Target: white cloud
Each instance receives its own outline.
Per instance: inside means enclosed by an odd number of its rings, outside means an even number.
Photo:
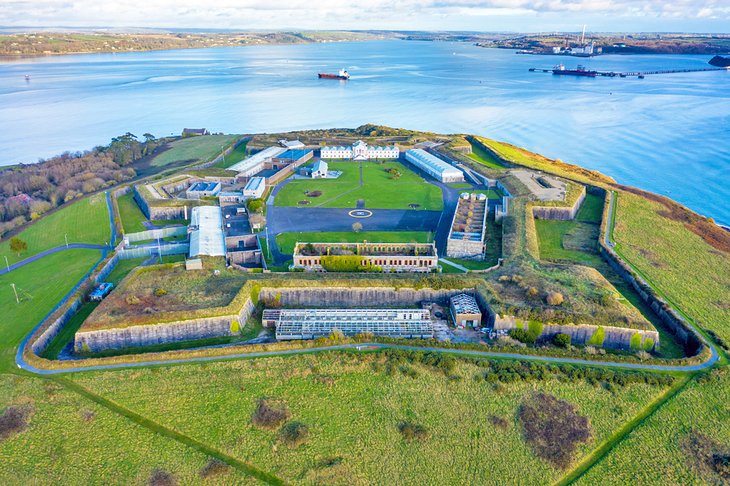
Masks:
[[[116,26],[257,29],[293,28],[310,29],[430,29],[455,30],[477,25],[475,18],[487,19],[491,17],[549,15],[561,15],[560,21],[578,25],[585,17],[606,16],[604,24],[615,24],[615,29],[619,30],[627,18],[662,19],[730,19],[730,6],[726,0],[441,0],[213,0],[206,1],[192,0],[0,0],[0,26]],[[495,29],[487,24],[483,30]]]

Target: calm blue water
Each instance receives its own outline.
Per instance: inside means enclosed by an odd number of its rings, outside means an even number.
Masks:
[[[446,133],[463,132],[474,133],[508,141],[535,151],[604,172],[620,181],[670,196],[703,214],[730,224],[730,142],[730,71],[649,76],[645,79],[582,79],[527,72],[529,67],[551,67],[562,60],[571,67],[580,60],[554,57],[517,55],[510,51],[477,48],[469,44],[388,41],[380,42],[248,47],[139,53],[84,55],[0,61],[0,165],[37,160],[67,150],[80,150],[108,142],[111,137],[127,131],[163,135],[180,132],[183,127],[206,127],[213,131],[246,133],[324,127],[353,127],[369,122]],[[585,61],[593,69],[618,71],[705,67],[708,56],[605,56]],[[318,71],[334,72],[345,65],[354,77],[348,83],[315,78]]]

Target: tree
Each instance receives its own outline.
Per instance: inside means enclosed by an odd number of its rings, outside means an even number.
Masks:
[[[263,209],[264,205],[264,202],[260,199],[252,199],[247,203],[247,207],[249,211],[250,212],[257,213],[261,213]]]
[[[559,333],[553,336],[553,344],[558,347],[567,348],[571,345],[571,335],[563,333]]]
[[[10,247],[11,251],[15,252],[19,257],[21,252],[26,251],[28,247],[27,243],[19,238],[15,237],[10,240]]]
[[[352,224],[352,230],[355,232],[359,232],[363,229],[363,225],[359,222],[356,222]]]
[[[546,301],[549,305],[556,306],[560,305],[564,302],[564,298],[562,294],[558,292],[551,292],[546,296]]]

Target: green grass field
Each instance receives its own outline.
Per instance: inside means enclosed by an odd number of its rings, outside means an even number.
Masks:
[[[479,146],[479,145],[471,143],[472,149],[472,153],[466,155],[470,158],[481,164],[494,169],[504,169],[505,167],[498,160],[493,157]]]
[[[134,423],[78,394],[63,388],[53,381],[25,376],[0,374],[0,412],[11,406],[24,407],[30,411],[29,423],[26,429],[5,439],[0,439],[0,483],[5,485],[106,484],[153,484],[150,479],[155,469],[161,469],[171,474],[179,484],[252,484],[253,480],[232,468],[225,468],[219,475],[204,480],[200,475],[210,458],[203,453]]]
[[[369,232],[365,231],[360,233],[350,232],[313,232],[283,233],[276,236],[276,240],[280,251],[285,254],[293,254],[294,246],[297,241],[302,242],[331,242],[335,243],[340,242],[345,243],[364,242],[362,241],[375,242],[411,243],[412,242],[427,243],[432,241],[433,235],[431,232],[415,232],[411,231],[397,232]]]
[[[480,378],[483,369],[460,360],[452,378],[422,365],[405,365],[412,378],[395,367],[393,375],[387,374],[379,355],[330,354],[144,369],[81,373],[73,380],[134,411],[157,419],[164,425],[257,465],[289,482],[315,484],[345,484],[394,483],[407,476],[412,484],[485,484],[496,480],[504,483],[543,484],[560,478],[564,472],[536,457],[524,441],[517,413],[523,400],[542,390],[575,404],[590,419],[594,438],[579,448],[578,455],[586,454],[663,389],[646,385],[631,385],[611,391],[581,381],[570,383],[554,379],[536,383],[519,382],[501,385],[496,389]],[[263,430],[252,426],[251,417],[258,399],[264,397],[285,400],[293,420],[306,424],[310,431],[308,441],[294,449],[281,443],[275,430]],[[430,434],[423,442],[406,442],[401,436],[397,425],[405,419],[425,426]],[[488,418],[493,415],[507,420],[505,429],[496,428]]]
[[[224,159],[211,166],[213,168],[219,168],[226,169],[246,158],[247,155],[246,150],[246,143],[244,142],[239,145],[230,153],[224,157]]]
[[[598,252],[598,242],[603,206],[603,197],[591,194],[587,194],[574,220],[561,221],[553,220],[535,220],[541,259],[556,261],[564,261],[598,267],[603,266],[603,261]]]
[[[125,233],[131,233],[145,231],[145,227],[142,223],[148,219],[144,215],[134,199],[134,192],[130,192],[117,198],[118,207],[123,228]]]
[[[360,188],[360,177],[359,164],[355,162],[328,162],[330,170],[343,171],[342,175],[337,179],[293,180],[289,182],[280,190],[275,199],[275,206],[300,206],[300,201],[309,201],[308,207],[355,208],[358,200],[363,199],[366,208],[389,209],[409,209],[409,204],[418,204],[417,209],[434,210],[443,210],[442,196],[440,188],[427,182],[404,165],[398,162],[391,161],[382,163],[363,162],[363,184]],[[395,168],[401,173],[400,178],[394,180],[384,169]],[[307,197],[305,192],[320,191],[319,197]]]
[[[77,243],[108,244],[110,237],[109,215],[104,193],[95,195],[75,202],[39,220],[25,229],[16,236],[28,244],[28,249],[19,256],[9,249],[9,239],[0,242],[0,264],[5,264],[4,255],[11,264],[48,249],[64,245],[67,234],[69,243]]]
[[[208,135],[178,139],[171,143],[169,149],[154,157],[149,164],[154,167],[162,167],[179,162],[185,161],[194,162],[211,160],[233,143],[241,136],[238,135]]]
[[[665,206],[630,193],[621,192],[617,197],[616,220],[613,236],[618,245],[617,250],[651,280],[664,294],[692,317],[700,327],[713,331],[730,343],[730,307],[728,303],[728,290],[730,286],[730,255],[711,247],[699,236],[687,229],[683,223],[663,215]]]
[[[25,335],[35,327],[40,321],[101,257],[101,252],[94,250],[73,249],[53,254],[15,270],[8,274],[0,276],[0,307],[3,311],[3,318],[0,324],[0,371],[14,366],[14,355],[16,348]],[[20,303],[16,303],[11,284],[15,284],[20,298]]]
[[[727,407],[730,402],[730,376],[727,369],[714,371],[709,380],[691,383],[636,429],[578,481],[578,485],[629,484],[655,485],[680,484],[727,484],[727,468],[724,479],[695,455],[702,449],[691,442],[693,431],[698,432],[704,439],[710,453],[725,454],[726,459],[730,449],[730,418]]]

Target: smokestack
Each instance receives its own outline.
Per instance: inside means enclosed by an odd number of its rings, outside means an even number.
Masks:
[[[585,32],[586,26],[584,23],[582,34],[581,41],[581,45],[584,45],[585,43]]]

